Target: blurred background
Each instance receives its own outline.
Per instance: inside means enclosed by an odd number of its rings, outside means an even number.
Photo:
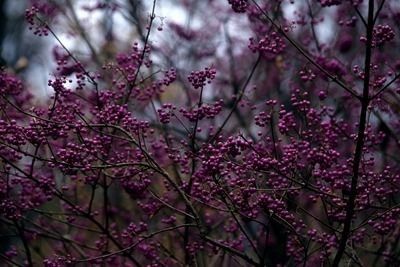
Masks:
[[[27,8],[33,5],[40,7],[48,16],[46,19],[59,39],[79,60],[92,62],[93,69],[100,67],[114,58],[119,51],[126,51],[135,41],[144,41],[146,29],[153,3],[149,0],[6,0],[0,0],[0,64],[9,68],[23,77],[36,96],[52,95],[47,85],[48,76],[52,75],[55,65],[53,61],[54,48],[60,45],[53,36],[41,38],[34,35],[28,30],[24,15]],[[191,67],[195,69],[207,65],[199,62],[200,56],[209,55],[212,62],[211,56],[223,57],[231,47],[235,55],[240,55],[242,49],[247,48],[248,40],[252,33],[249,28],[244,26],[247,22],[247,16],[228,16],[230,7],[226,0],[208,0],[204,1],[184,0],[164,0],[157,2],[155,12],[156,16],[150,40],[151,44],[154,49],[153,58],[159,65],[161,69],[168,68],[172,65],[179,70],[186,70]],[[315,27],[320,42],[329,42],[334,36],[332,29],[334,16],[325,16],[324,21],[318,23]],[[304,3],[289,1],[282,1],[281,10],[282,16],[289,21],[296,19],[296,9]],[[212,8],[216,13],[211,15],[206,13]],[[333,7],[324,12],[334,12],[336,7]],[[234,46],[229,45],[234,42]]]

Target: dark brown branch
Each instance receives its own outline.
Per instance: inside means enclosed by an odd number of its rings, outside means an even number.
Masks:
[[[354,214],[357,195],[357,190],[363,147],[364,147],[366,123],[368,107],[370,101],[369,96],[369,87],[371,71],[372,43],[374,20],[374,0],[369,0],[368,10],[367,38],[364,69],[365,67],[365,75],[363,87],[363,95],[361,101],[361,110],[358,129],[357,142],[355,150],[352,170],[353,174],[351,181],[351,186],[349,199],[346,206],[346,215],[337,253],[332,264],[333,267],[338,267],[345,251],[347,242],[349,238],[351,231],[352,220]]]

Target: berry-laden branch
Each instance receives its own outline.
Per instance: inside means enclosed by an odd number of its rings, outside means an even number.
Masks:
[[[55,37],[54,68],[39,72],[45,77],[50,72],[47,90],[55,91],[47,96],[36,96],[37,87],[12,67],[0,71],[0,261],[15,266],[67,267],[77,265],[120,266],[226,267],[235,266],[340,266],[344,264],[383,266],[399,266],[400,171],[399,144],[400,127],[398,85],[400,62],[395,61],[400,40],[395,29],[399,11],[393,0],[358,1],[336,0],[281,1],[253,0],[197,1],[176,0],[150,1],[68,1],[67,6],[58,1],[34,0],[25,15],[35,35]],[[170,8],[182,10],[188,19],[184,23],[170,16]],[[99,34],[90,41],[87,34],[92,28]],[[29,51],[41,50],[31,38]],[[332,35],[320,35],[322,27],[328,27]],[[67,48],[62,42],[66,35],[72,39]],[[84,61],[81,47],[90,52]],[[99,67],[95,57],[105,63]],[[90,26],[83,18],[90,17]]]
[[[354,97],[360,99],[360,96],[353,89],[349,87],[340,80],[335,76],[331,74],[323,67],[314,60],[311,55],[300,46],[296,41],[292,39],[282,27],[282,26],[278,24],[269,16],[267,12],[260,7],[256,0],[251,0],[257,8],[267,20],[270,24],[271,23],[276,30],[289,41],[292,46],[309,62],[328,77],[332,81],[349,93]]]
[[[338,249],[333,262],[333,267],[338,267],[345,251],[346,247],[351,231],[351,229],[358,192],[358,184],[362,157],[365,140],[365,133],[367,121],[368,106],[370,102],[369,94],[371,71],[372,45],[374,22],[374,0],[369,0],[368,5],[367,32],[367,37],[364,68],[365,68],[365,73],[363,89],[363,94],[361,100],[361,108],[358,126],[357,141],[353,161],[350,195],[346,205],[346,215]]]

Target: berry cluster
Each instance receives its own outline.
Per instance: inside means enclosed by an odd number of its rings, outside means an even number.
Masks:
[[[234,12],[241,13],[247,12],[246,11],[249,5],[248,2],[248,0],[228,0],[228,2],[231,6]]]
[[[204,70],[198,71],[194,71],[188,76],[188,80],[192,85],[195,89],[205,88],[203,87],[207,85],[205,84],[210,84],[213,79],[215,79],[216,75],[216,71],[215,68],[210,67],[206,67]]]
[[[320,6],[327,7],[336,5],[340,5],[342,2],[342,0],[318,0],[318,2],[322,5]]]
[[[286,45],[283,38],[276,32],[272,32],[263,38],[261,38],[258,42],[253,38],[249,38],[250,42],[249,47],[254,53],[259,52],[268,55],[276,55],[281,54],[285,51]]]
[[[395,33],[393,29],[388,25],[383,25],[379,24],[381,25],[376,25],[373,30],[372,48],[373,47],[377,47],[382,46],[386,43],[392,41],[395,37]],[[361,42],[367,42],[367,37],[363,36],[359,38]]]

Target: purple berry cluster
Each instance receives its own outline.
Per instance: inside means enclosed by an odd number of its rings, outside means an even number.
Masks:
[[[234,12],[241,13],[247,12],[246,11],[249,5],[248,0],[228,0],[228,2],[231,6]]]

